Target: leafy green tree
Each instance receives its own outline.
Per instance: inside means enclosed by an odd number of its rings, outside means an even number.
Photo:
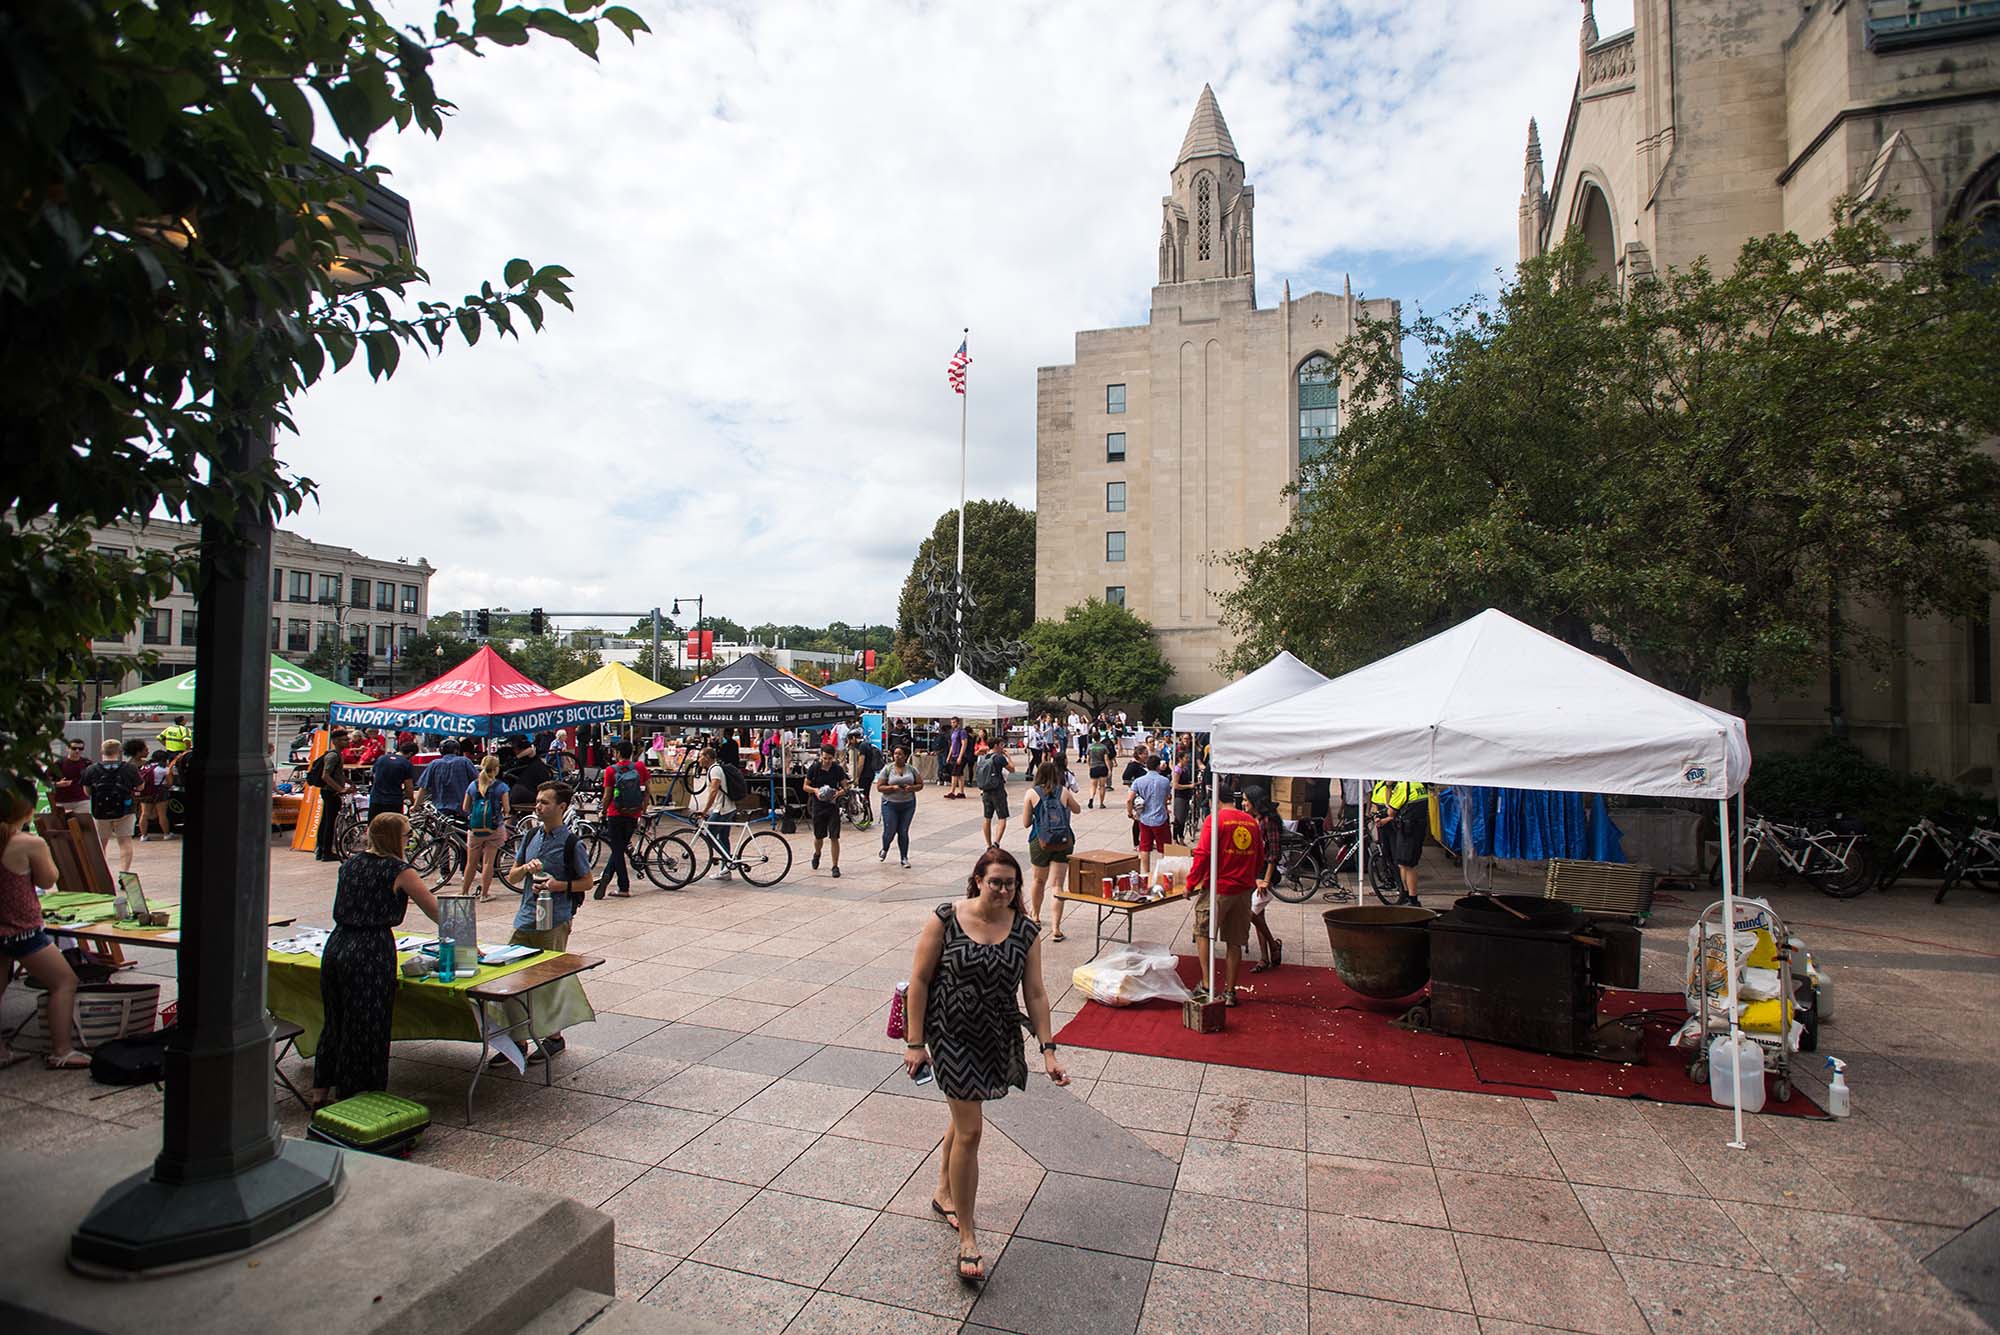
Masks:
[[[565,639],[551,632],[503,644],[494,644],[495,651],[511,665],[532,680],[552,690],[602,666],[601,656],[594,650],[580,650],[569,645]]]
[[[341,681],[347,661],[348,645],[339,641],[322,641],[297,664],[307,671],[336,682]]]
[[[660,667],[656,670],[650,643],[642,648],[632,666],[633,671],[662,685],[677,689],[687,683],[686,674],[679,670],[675,664],[674,650],[671,640],[663,636]]]
[[[900,654],[892,650],[878,657],[878,667],[866,675],[866,679],[870,684],[885,688],[892,688],[912,678]]]
[[[1113,702],[1136,709],[1156,696],[1172,671],[1158,647],[1150,624],[1125,608],[1093,598],[1067,609],[1060,620],[1044,619],[1034,622],[1026,634],[1027,660],[1006,690],[1019,699],[1051,698],[1074,701],[1093,714]]]
[[[458,667],[476,652],[478,644],[455,632],[442,634],[432,630],[413,637],[398,656],[396,680],[400,689],[407,690],[429,682]],[[441,618],[431,618],[434,627]]]
[[[494,0],[438,9],[429,22],[394,22],[371,0],[43,0],[0,8],[0,289],[0,398],[7,402],[6,465],[0,476],[0,551],[0,766],[35,762],[59,727],[62,683],[87,671],[91,638],[124,633],[178,575],[199,594],[200,552],[112,554],[90,551],[81,528],[142,519],[158,508],[200,522],[296,512],[314,486],[244,443],[273,426],[290,429],[289,400],[358,356],[376,379],[394,374],[407,347],[435,355],[451,340],[541,327],[548,303],[569,306],[568,271],[515,258],[500,277],[453,303],[412,298],[410,288],[428,281],[409,253],[385,254],[363,234],[365,199],[386,177],[368,150],[388,126],[441,135],[450,106],[432,82],[433,53],[449,46],[474,54],[551,34],[594,58],[603,24],[632,37],[646,25],[626,8],[567,0],[563,8],[503,7]],[[345,147],[345,161],[311,149],[324,121]]]
[[[976,605],[966,619],[965,635],[972,644],[1021,639],[1034,620],[1035,514],[1006,500],[970,500],[965,509],[965,583]],[[944,676],[952,669],[948,659],[940,664],[923,645],[922,624],[929,611],[922,584],[922,573],[933,560],[949,573],[957,565],[958,511],[952,508],[939,517],[929,535],[921,541],[899,596],[895,648],[913,673]]]
[[[1471,306],[1401,329],[1366,325],[1336,358],[1350,383],[1348,419],[1332,451],[1306,471],[1294,521],[1278,539],[1229,558],[1241,579],[1224,606],[1239,640],[1229,666],[1247,669],[1286,646],[1328,672],[1350,669],[1493,605],[1689,694],[1727,686],[1737,712],[1749,711],[1749,686],[1794,687],[1816,673],[1832,638],[1842,651],[1879,663],[1889,647],[1839,614],[1849,598],[1894,601],[1909,613],[1973,614],[1985,607],[1996,580],[1989,542],[2000,535],[2000,468],[1979,443],[2000,431],[2000,289],[1966,273],[1967,252],[1947,239],[1932,255],[1892,240],[1885,209],[1842,209],[1828,235],[1810,243],[1790,234],[1751,239],[1726,276],[1702,263],[1632,284],[1625,294],[1584,278],[1585,253],[1578,239],[1521,267],[1494,307]],[[1407,336],[1428,352],[1419,372],[1405,372],[1400,353]]]

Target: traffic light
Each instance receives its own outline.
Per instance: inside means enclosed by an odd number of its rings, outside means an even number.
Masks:
[[[476,626],[478,636],[482,638],[490,637],[490,614],[488,609],[482,608],[476,612]]]
[[[536,636],[543,634],[545,622],[544,613],[540,608],[536,608],[531,611],[529,622],[529,631],[531,635]]]
[[[352,676],[357,682],[367,674],[369,663],[369,655],[365,650],[355,649],[350,654],[348,667]]]

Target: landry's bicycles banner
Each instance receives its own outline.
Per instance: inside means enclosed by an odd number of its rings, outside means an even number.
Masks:
[[[342,726],[401,730],[455,737],[488,737],[519,733],[531,734],[579,724],[622,720],[624,712],[623,702],[582,702],[553,707],[533,709],[511,713],[474,715],[438,709],[395,708],[380,704],[335,704],[329,711],[330,722]]]

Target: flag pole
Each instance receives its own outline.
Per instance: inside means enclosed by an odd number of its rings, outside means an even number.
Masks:
[[[955,594],[954,673],[961,669],[963,629],[965,535],[965,521],[967,478],[967,430],[969,387],[961,382],[961,492],[958,510],[957,569]],[[964,329],[965,346],[969,347],[969,326]]]

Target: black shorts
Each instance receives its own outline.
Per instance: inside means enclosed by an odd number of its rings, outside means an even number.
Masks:
[[[1384,846],[1389,856],[1398,866],[1413,867],[1420,862],[1424,838],[1428,831],[1429,803],[1411,803],[1396,815],[1384,830]]]
[[[1108,766],[1102,765],[1092,765],[1089,770],[1089,777],[1094,780],[1100,780],[1108,778],[1109,771]]]
[[[837,805],[823,803],[815,799],[811,803],[811,817],[814,839],[830,838],[838,843],[841,826],[841,813]]]

